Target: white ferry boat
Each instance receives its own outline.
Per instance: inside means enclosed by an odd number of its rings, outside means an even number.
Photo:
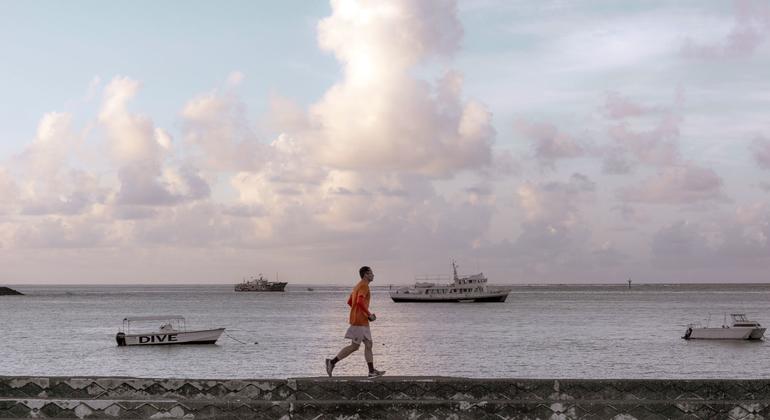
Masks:
[[[703,326],[697,323],[692,324],[688,324],[685,334],[682,338],[687,339],[742,340],[758,340],[762,339],[766,328],[761,326],[758,322],[747,319],[746,315],[742,313],[732,313],[730,316],[732,320],[732,325],[727,325],[726,314],[722,327],[715,327]]]
[[[445,281],[449,278],[435,277],[429,277],[417,278],[414,287],[403,287],[390,291],[390,297],[395,302],[504,302],[512,288],[505,286],[491,286],[487,284],[487,279],[482,273],[471,275],[459,276],[457,272],[457,266],[453,260],[453,282],[448,284],[437,284],[436,281]]]
[[[215,344],[226,328],[220,328],[204,330],[187,330],[185,318],[177,315],[169,316],[155,316],[127,317],[123,319],[123,328],[117,333],[116,338],[118,346],[155,345],[186,344]],[[141,332],[131,332],[131,322],[161,322],[160,327],[156,330]]]

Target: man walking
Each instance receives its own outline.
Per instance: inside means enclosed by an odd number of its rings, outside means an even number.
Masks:
[[[376,370],[373,364],[373,352],[372,354],[373,342],[368,322],[376,320],[376,314],[369,312],[370,296],[371,298],[369,284],[374,278],[373,272],[369,266],[364,266],[359,269],[360,280],[353,289],[347,302],[350,307],[349,321],[350,325],[344,337],[351,340],[351,344],[341,349],[334,359],[325,359],[325,365],[327,373],[331,378],[336,363],[358,350],[363,341],[365,348],[364,354],[369,370],[368,377],[371,378],[382,376],[385,372]]]

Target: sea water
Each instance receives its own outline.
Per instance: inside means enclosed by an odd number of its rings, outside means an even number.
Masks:
[[[394,303],[389,299],[387,287],[373,287],[371,308],[379,318],[371,325],[374,342],[375,366],[391,375],[416,375],[531,378],[769,378],[770,346],[767,342],[682,340],[687,324],[693,322],[722,326],[724,314],[741,312],[770,327],[770,284],[738,285],[634,285],[631,289],[619,286],[516,286],[505,303]],[[289,285],[284,293],[236,293],[231,285],[149,286],[12,286],[26,296],[0,296],[0,375],[179,377],[183,378],[281,378],[325,375],[324,361],[348,343],[344,338],[348,317],[347,296],[351,288]],[[190,329],[227,328],[216,345],[117,347],[114,338],[125,316],[183,315]],[[364,375],[366,368],[362,348],[338,365],[335,375]]]

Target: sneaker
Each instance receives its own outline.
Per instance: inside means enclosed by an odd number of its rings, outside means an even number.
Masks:
[[[368,374],[368,378],[374,378],[379,377],[384,375],[386,371],[381,371],[374,369],[374,370],[369,372]]]
[[[329,377],[333,376],[332,375],[332,372],[334,368],[334,364],[332,363],[332,359],[327,359],[329,358],[325,359],[325,365],[326,371]]]

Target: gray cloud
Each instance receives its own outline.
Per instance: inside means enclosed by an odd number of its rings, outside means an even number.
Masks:
[[[664,204],[688,204],[700,201],[722,201],[726,198],[722,190],[723,180],[714,170],[689,163],[660,169],[656,175],[644,180],[638,185],[625,188],[619,191],[619,195],[622,200],[628,202],[638,202]]]
[[[523,120],[518,120],[515,124],[516,129],[531,140],[533,146],[535,158],[543,165],[553,167],[556,161],[560,159],[567,159],[580,157],[586,154],[586,148],[570,135],[560,131],[553,124],[543,123],[534,123]]]
[[[611,126],[608,130],[608,134],[615,144],[628,151],[642,163],[653,165],[669,165],[677,163],[680,159],[680,153],[678,143],[680,118],[670,115],[663,118],[657,126],[650,130],[632,130],[627,123],[622,123]]]
[[[770,249],[768,242],[770,232],[767,208],[763,206],[759,209],[763,211],[764,216],[750,220],[739,215],[719,220],[713,223],[693,222],[681,220],[663,227],[654,234],[652,244],[653,263],[661,268],[701,276],[700,281],[740,282],[762,277],[762,273],[770,262]]]
[[[755,161],[761,169],[770,169],[770,140],[760,136],[753,140],[750,147],[752,155]]]
[[[177,199],[170,193],[166,189],[157,178],[154,168],[148,168],[144,165],[140,163],[125,166],[119,169],[118,176],[121,186],[117,195],[116,204],[121,205],[171,205],[176,203]]]
[[[707,60],[744,57],[751,56],[766,39],[770,31],[770,5],[764,0],[734,0],[735,15],[732,28],[720,43],[700,43],[688,38],[682,46],[680,52],[683,57],[691,59]]]
[[[645,106],[634,102],[628,98],[623,96],[616,92],[608,92],[605,98],[605,102],[603,106],[603,111],[608,118],[613,119],[621,119],[646,115],[653,113],[660,112],[661,108],[655,107]]]
[[[66,218],[53,216],[47,216],[42,218],[30,219],[18,225],[13,235],[13,244],[15,248],[93,248],[104,247],[112,242],[110,236],[111,232],[109,224],[104,224],[91,217]]]
[[[609,148],[603,160],[603,164],[602,169],[604,174],[612,174],[616,175],[627,174],[631,172],[633,166],[631,162],[629,162],[623,149],[619,147]]]
[[[563,232],[572,231],[582,223],[580,208],[593,193],[595,189],[595,183],[583,174],[575,173],[570,178],[568,182],[546,182],[538,184],[527,183],[519,187],[517,196],[519,205],[524,211],[526,218],[523,225],[527,234],[531,235],[538,231],[538,237],[543,233],[548,233],[540,239],[544,241],[550,241],[553,235],[559,235]]]

